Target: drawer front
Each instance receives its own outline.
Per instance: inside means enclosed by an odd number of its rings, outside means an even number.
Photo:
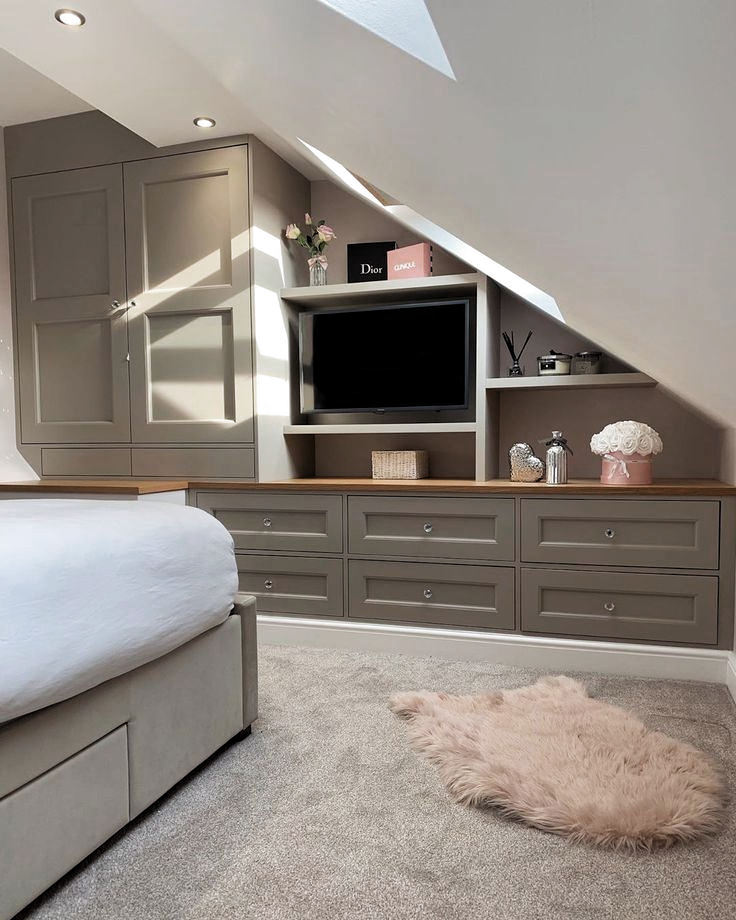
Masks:
[[[0,902],[0,917],[11,917],[127,823],[129,818],[127,732],[124,725],[0,800]]]
[[[589,564],[683,568],[717,569],[719,564],[720,503],[715,501],[631,501],[616,499],[594,500],[544,500],[522,499],[521,526],[522,562]]]
[[[349,530],[349,548],[351,553],[498,561],[512,561],[514,557],[514,499],[460,498],[350,496],[348,500]]]
[[[232,534],[236,549],[334,553],[342,552],[342,497],[326,495],[288,495],[260,492],[244,493],[222,491],[218,492],[198,492],[197,505],[217,518]]]
[[[430,624],[476,628],[514,629],[514,570],[510,568],[466,565],[349,560],[349,616],[363,619],[404,621]]]
[[[523,569],[521,585],[521,623],[523,631],[551,633],[579,637],[595,637],[630,640],[650,640],[710,644],[717,643],[718,597],[718,578],[714,576],[667,575],[561,570]]]
[[[132,476],[139,477],[196,478],[253,479],[255,475],[255,451],[251,448],[132,448]]]
[[[43,448],[41,452],[42,464],[42,476],[131,476],[131,450],[127,448]]]
[[[237,555],[240,591],[257,597],[256,606],[259,613],[282,613],[324,616],[343,616],[343,564],[341,559],[300,558],[251,555]]]

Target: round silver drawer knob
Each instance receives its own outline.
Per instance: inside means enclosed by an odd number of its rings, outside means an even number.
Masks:
[[[270,579],[266,579],[264,582],[264,587],[269,590],[273,588],[273,581]]]
[[[430,522],[425,522],[423,526],[423,529],[426,534],[428,534],[432,533],[433,527],[432,523]]]
[[[270,528],[272,525],[272,519],[271,519],[267,517],[263,519],[263,523],[264,527]]]
[[[607,528],[604,532],[606,538],[611,539],[615,538],[615,530],[611,528]]]
[[[111,304],[110,309],[112,311],[116,310],[120,308],[120,302],[117,300],[113,300]]]
[[[609,613],[614,611],[615,609],[615,603],[609,601],[609,602],[604,603],[604,609]]]
[[[423,594],[425,598],[429,600],[433,597],[433,592],[431,588],[425,588]]]

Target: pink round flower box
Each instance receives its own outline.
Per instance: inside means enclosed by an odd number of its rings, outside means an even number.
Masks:
[[[627,456],[620,451],[612,451],[602,457],[602,467],[600,480],[602,484],[614,486],[623,485],[648,485],[652,483],[652,455],[643,455],[636,453]]]

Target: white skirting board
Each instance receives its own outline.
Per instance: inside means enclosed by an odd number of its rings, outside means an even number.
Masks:
[[[723,650],[716,650],[527,636],[441,628],[295,618],[271,615],[258,615],[258,638],[260,644],[301,646],[482,661],[561,672],[566,670],[662,679],[690,680],[727,684],[736,701],[736,654]]]
[[[736,703],[736,652],[729,652],[726,667],[726,684],[731,695]]]

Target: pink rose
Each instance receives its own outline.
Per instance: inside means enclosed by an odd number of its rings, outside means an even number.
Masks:
[[[310,225],[314,224],[313,223],[312,219],[309,213],[305,213],[305,224]]]
[[[326,225],[322,225],[317,229],[317,234],[321,241],[325,243],[329,243],[336,238],[336,234],[332,228]]]
[[[300,236],[301,232],[299,228],[296,224],[292,223],[287,226],[285,232],[286,238],[292,240],[296,240]]]

